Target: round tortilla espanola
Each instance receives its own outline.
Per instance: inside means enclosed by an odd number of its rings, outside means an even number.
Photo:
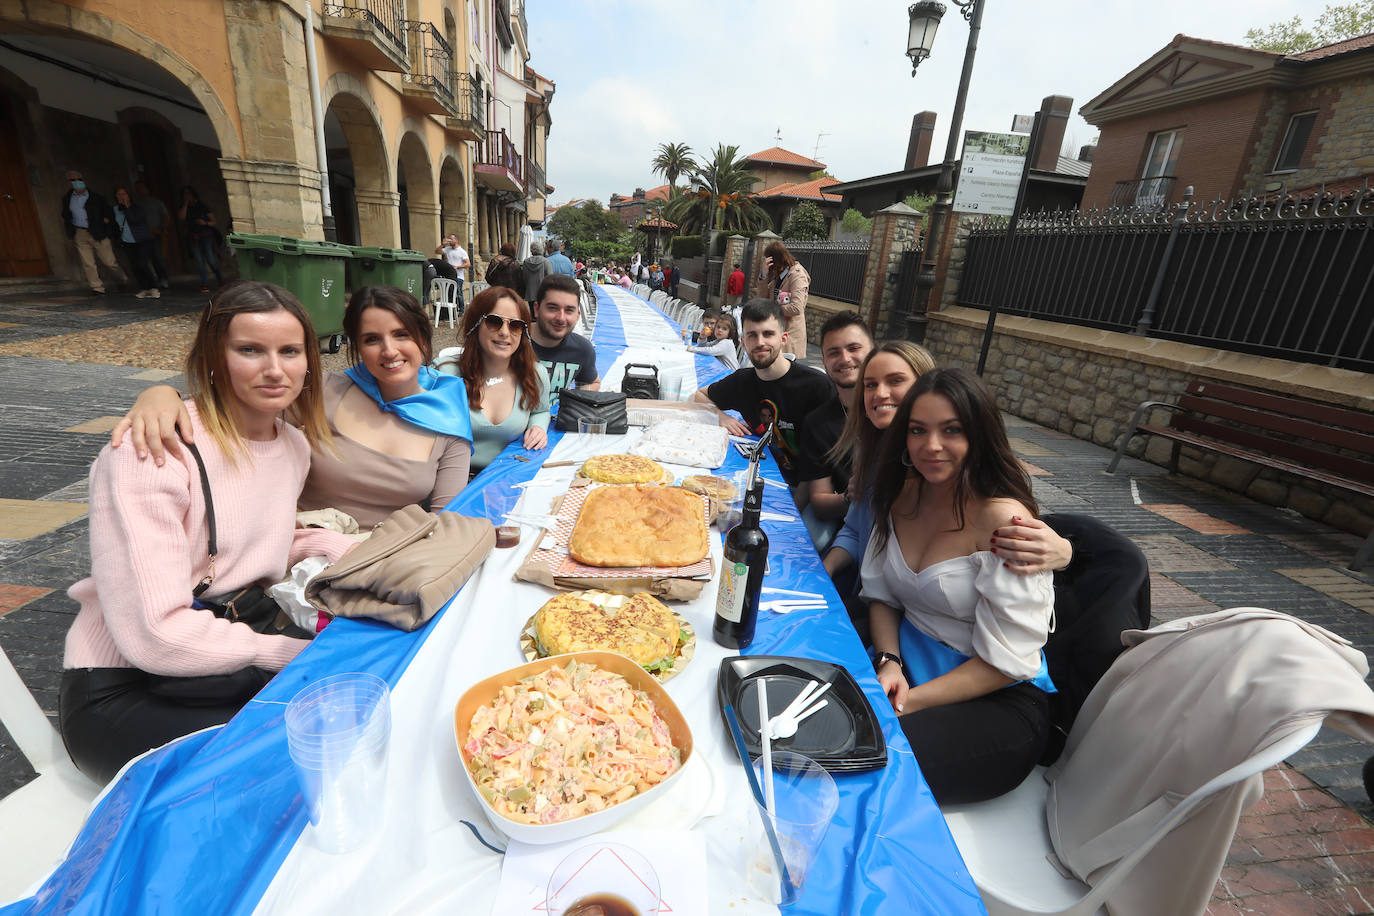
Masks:
[[[581,476],[600,483],[617,484],[644,484],[661,482],[667,477],[664,467],[649,458],[627,454],[610,454],[590,457],[584,462],[579,472]]]
[[[521,645],[527,659],[590,650],[612,651],[631,659],[664,682],[680,670],[693,653],[695,637],[689,624],[651,594],[641,593],[630,596],[591,590],[563,593],[553,597],[531,618],[522,632]]]

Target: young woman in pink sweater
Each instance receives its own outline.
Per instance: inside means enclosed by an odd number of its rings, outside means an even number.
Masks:
[[[210,563],[206,509],[198,468],[187,450],[160,465],[138,459],[133,449],[103,449],[90,474],[90,529],[92,574],[68,590],[81,607],[66,640],[59,713],[63,741],[78,768],[96,780],[107,781],[133,756],[196,730],[228,721],[251,696],[307,644],[304,640],[261,634],[192,606],[192,591],[208,574],[213,577],[206,600],[283,578],[291,565],[310,555],[338,559],[354,541],[328,531],[294,528],[296,503],[309,466],[311,446],[330,441],[322,406],[320,361],[310,320],[294,295],[272,284],[241,280],[218,291],[203,312],[185,368],[194,400],[187,403],[211,488],[219,551]],[[175,684],[167,678],[209,678],[194,684],[201,696],[190,701],[186,681]],[[282,422],[281,412],[295,404],[301,430]]]

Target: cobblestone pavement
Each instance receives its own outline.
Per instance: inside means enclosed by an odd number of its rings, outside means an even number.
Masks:
[[[145,386],[174,377],[187,337],[167,329],[191,327],[202,297],[182,294],[153,302],[68,296],[0,299],[0,642],[45,710],[54,714],[63,638],[76,609],[64,589],[88,571],[86,476],[88,464],[105,442],[111,425]],[[1223,607],[1258,605],[1290,613],[1329,628],[1368,653],[1374,650],[1374,578],[1345,570],[1359,538],[1130,459],[1114,477],[1102,473],[1110,455],[1105,449],[1016,418],[1008,418],[1014,447],[1030,467],[1043,510],[1090,513],[1130,536],[1150,558],[1155,622]],[[1266,797],[1243,819],[1209,912],[1216,914],[1338,914],[1374,912],[1374,810],[1362,786],[1360,768],[1373,749],[1326,729],[1309,747],[1266,775]],[[0,728],[0,797],[32,778],[31,771]],[[119,353],[107,352],[111,339],[125,341]],[[93,348],[104,361],[89,360]]]

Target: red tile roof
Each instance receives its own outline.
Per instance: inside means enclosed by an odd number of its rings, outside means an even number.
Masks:
[[[669,185],[665,184],[660,186],[646,190],[645,195],[641,200],[666,200],[669,196]],[[632,201],[632,194],[622,194],[618,202],[622,203]]]
[[[808,168],[813,170],[825,168],[825,164],[780,147],[772,147],[745,157],[745,162],[759,162]]]
[[[826,193],[821,189],[839,183],[836,178],[830,177],[824,177],[803,182],[783,183],[758,192],[757,197],[790,197],[820,201],[839,202],[842,198],[835,194]]]
[[[1374,32],[1369,33],[1299,53],[1286,55],[1284,59],[1303,61],[1313,61],[1374,47]]]

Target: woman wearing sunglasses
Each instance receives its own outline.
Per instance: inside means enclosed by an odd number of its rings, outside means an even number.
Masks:
[[[490,287],[475,296],[462,317],[463,352],[458,361],[459,374],[466,386],[474,443],[470,466],[474,472],[484,468],[511,442],[521,438],[526,449],[541,449],[547,444],[547,426],[550,416],[548,375],[538,361],[526,332],[531,319],[527,304],[506,287]]]
[[[323,408],[335,446],[333,451],[312,450],[309,474],[298,500],[298,510],[337,509],[354,518],[366,531],[400,508],[415,503],[438,513],[467,485],[472,435],[466,394],[460,380],[437,374],[425,365],[432,357],[432,326],[429,316],[412,295],[394,287],[363,287],[354,292],[342,317],[353,365],[344,372],[328,372],[322,384]],[[151,454],[160,467],[164,451],[179,453],[176,428],[189,431],[189,418],[177,392],[166,385],[147,389],[113,433],[115,447],[127,428],[138,458]]]

